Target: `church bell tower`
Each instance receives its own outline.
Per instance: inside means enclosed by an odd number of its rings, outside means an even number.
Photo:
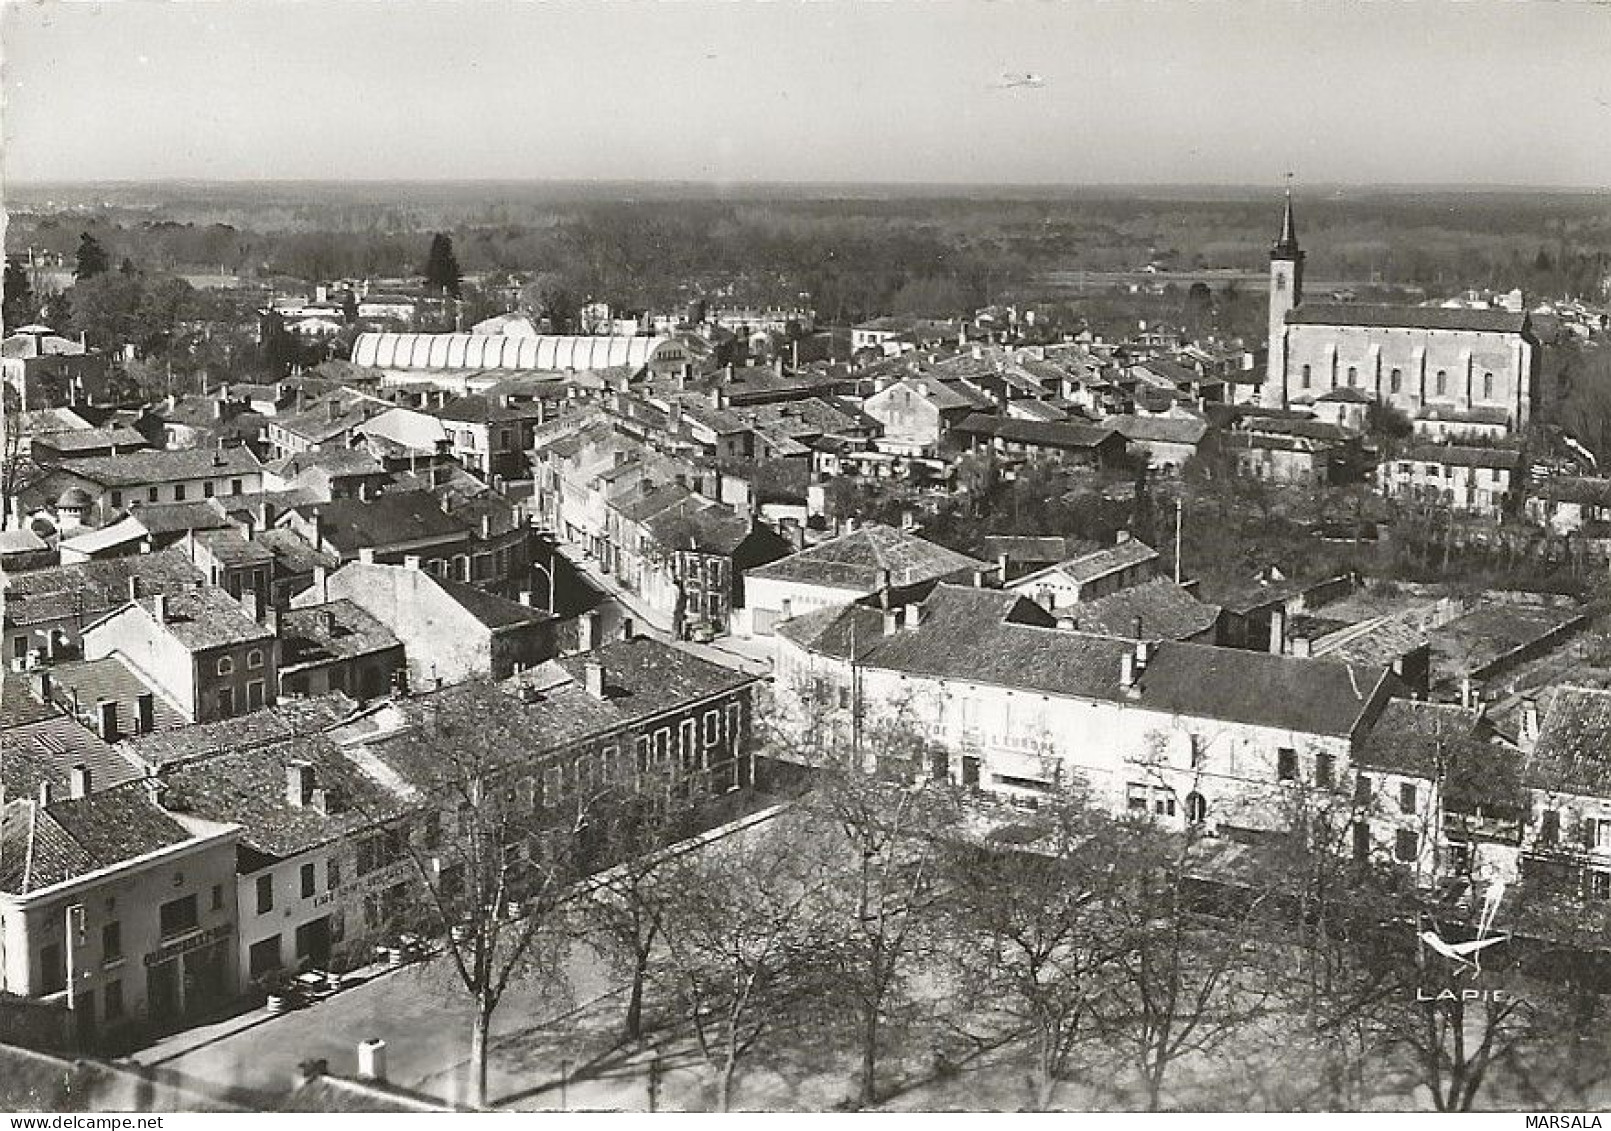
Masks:
[[[1288,376],[1286,370],[1286,313],[1301,303],[1304,259],[1296,237],[1290,173],[1285,196],[1285,208],[1280,236],[1273,242],[1270,253],[1270,267],[1268,361],[1265,404],[1287,406]]]

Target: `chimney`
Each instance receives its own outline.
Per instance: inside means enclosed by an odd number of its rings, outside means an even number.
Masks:
[[[359,501],[364,502],[370,501],[371,493],[371,487],[368,479],[360,479],[357,490]]]
[[[1530,695],[1522,698],[1519,734],[1519,744],[1525,750],[1531,750],[1536,744],[1538,737],[1540,724],[1537,699]]]
[[[168,615],[167,602],[167,594],[159,593],[152,597],[152,614],[158,624],[166,624]]]
[[[909,629],[920,627],[924,618],[922,603],[910,603],[905,606],[905,627]]]
[[[601,700],[605,699],[605,670],[603,664],[597,661],[588,661],[585,665],[585,684],[587,692],[594,697]]]
[[[357,1047],[358,1076],[362,1079],[380,1083],[386,1082],[387,1077],[386,1042],[378,1038],[371,1038],[359,1043]]]
[[[311,763],[300,760],[294,760],[287,763],[285,783],[287,804],[294,808],[304,808],[312,801],[315,785],[315,770]]]
[[[972,572],[972,587],[978,589],[982,589],[986,587],[985,580],[985,571],[980,569],[974,569]]]
[[[1127,691],[1134,687],[1136,677],[1135,654],[1127,650],[1121,655],[1120,682],[1120,687]]]
[[[51,673],[47,670],[38,670],[33,677],[34,693],[41,703],[48,705],[51,701],[53,687]]]
[[[359,548],[359,561],[365,564],[374,564],[376,560],[374,547],[367,546]]]
[[[897,609],[885,607],[882,616],[883,636],[894,636],[899,628],[900,615]]]
[[[403,560],[403,565],[408,569],[417,571],[422,568],[422,558],[418,555],[406,555]]]
[[[117,704],[114,700],[102,699],[97,702],[97,730],[101,738],[108,743],[116,742],[118,737]]]
[[[1271,611],[1269,630],[1268,649],[1271,654],[1281,655],[1286,652],[1286,614],[1284,608],[1278,608]]]
[[[91,790],[91,770],[83,763],[77,763],[71,767],[70,776],[70,794],[73,799],[81,799],[87,797]]]
[[[879,590],[883,607],[888,608],[890,604],[890,596],[892,588],[892,573],[888,568],[880,570],[879,578]]]
[[[327,412],[327,422],[334,422],[340,414],[338,401],[333,396],[326,402]]]
[[[490,514],[482,514],[480,522],[480,536],[483,541],[490,540],[492,536],[492,522]]]
[[[1056,626],[1059,630],[1066,631],[1077,631],[1078,627],[1078,618],[1070,615],[1061,615],[1056,618]]]
[[[328,569],[322,564],[314,567],[312,589],[317,599],[316,603],[328,603],[329,599],[328,582]]]
[[[521,605],[528,607],[533,607],[533,594],[531,590],[521,590],[518,594],[518,600]]]
[[[1306,636],[1295,636],[1291,642],[1290,654],[1297,658],[1310,658],[1312,654],[1312,641]]]
[[[1007,584],[1009,576],[1009,555],[1005,551],[997,555],[997,570],[999,578],[1003,586]]]
[[[330,635],[334,634],[337,628],[337,620],[336,615],[333,610],[326,608],[321,611],[319,619],[325,632]]]
[[[137,718],[137,727],[138,733],[150,733],[154,728],[154,693],[148,690],[139,693],[136,698]]]
[[[1475,705],[1475,697],[1472,678],[1467,675],[1462,677],[1461,684],[1461,696],[1460,701],[1462,708],[1470,710]]]

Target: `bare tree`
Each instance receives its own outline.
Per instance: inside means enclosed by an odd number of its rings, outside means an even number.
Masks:
[[[819,967],[815,956],[816,914],[826,877],[793,836],[796,821],[786,816],[679,857],[663,881],[668,885],[663,928],[667,962],[655,973],[690,1024],[698,1050],[714,1077],[717,1110],[730,1111],[737,1070],[767,1034],[788,1024],[789,1011],[814,998],[809,991]]]
[[[394,924],[445,935],[447,954],[460,986],[473,1004],[470,1044],[471,1102],[486,1104],[489,1039],[493,1019],[508,989],[518,979],[553,990],[564,986],[565,911],[578,870],[578,839],[595,798],[574,787],[545,791],[544,778],[575,784],[583,775],[527,760],[543,739],[526,724],[513,697],[492,683],[471,683],[431,697],[420,725],[385,745],[385,761],[403,768],[412,786],[427,800],[413,835],[394,827],[384,850],[408,855],[419,881],[389,917]]]
[[[989,1018],[1028,1039],[1034,1055],[1031,1102],[1037,1110],[1049,1110],[1080,1046],[1096,1038],[1096,1005],[1113,987],[1120,960],[1131,943],[1122,923],[1113,919],[1113,902],[1121,890],[1117,838],[1130,832],[1071,797],[1052,808],[1049,833],[1027,846],[984,845],[959,848],[950,857],[944,881],[955,925],[951,958],[960,971],[964,1002],[971,1016]]]
[[[1100,1008],[1105,1029],[1129,1052],[1143,1083],[1148,1111],[1161,1110],[1169,1070],[1187,1055],[1214,1051],[1263,1013],[1269,993],[1256,956],[1267,891],[1218,887],[1212,897],[1198,879],[1203,865],[1202,839],[1197,833],[1163,834],[1147,820],[1136,820],[1122,851],[1123,891],[1114,904],[1128,940],[1117,960],[1117,987]]]
[[[671,842],[690,825],[692,805],[667,800],[667,791],[648,791],[610,800],[596,811],[591,824],[611,851],[612,866],[590,879],[580,897],[578,909],[588,945],[629,980],[629,993],[623,1032],[627,1041],[638,1042],[643,1039],[645,994],[650,980],[650,964],[662,935],[675,888],[667,879],[676,865],[677,851]]]

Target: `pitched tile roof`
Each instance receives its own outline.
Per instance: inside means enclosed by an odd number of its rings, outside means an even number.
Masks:
[[[1455,405],[1433,403],[1424,405],[1416,415],[1415,419],[1420,420],[1467,424],[1508,425],[1511,415],[1506,408],[1494,406],[1473,406],[1465,409]]]
[[[1611,506],[1611,478],[1567,476],[1556,476],[1541,480],[1532,487],[1531,493],[1540,498],[1553,501],[1602,506]]]
[[[384,472],[383,465],[365,448],[333,448],[311,450],[292,454],[265,465],[264,469],[285,480],[293,479],[309,470],[320,470],[334,477],[347,476],[377,475]]]
[[[68,797],[73,767],[81,764],[90,771],[91,790],[111,788],[142,777],[141,769],[80,723],[63,715],[56,715],[48,719],[6,731],[0,738],[3,755],[0,759],[0,779],[7,797],[36,797],[41,784],[49,783],[58,799]]]
[[[777,634],[808,650],[848,659],[853,641],[857,662],[865,666],[944,679],[978,682],[1048,694],[1133,703],[1159,712],[1346,737],[1356,728],[1375,689],[1389,677],[1386,670],[1167,640],[1153,647],[1130,695],[1119,684],[1121,658],[1135,647],[1127,640],[1056,629],[1051,615],[1015,593],[940,584],[923,603],[922,623],[885,636],[883,614],[865,604],[820,610],[777,625]]]
[[[22,895],[193,839],[192,832],[152,801],[143,780],[42,807],[32,800],[9,802],[0,813],[0,891]]]
[[[1557,687],[1542,719],[1536,745],[1524,760],[1524,777],[1528,785],[1540,790],[1597,797],[1611,797],[1611,712],[1611,691],[1572,686]]]
[[[175,812],[243,826],[242,842],[269,857],[285,858],[382,823],[417,807],[420,799],[407,789],[398,791],[365,771],[360,759],[349,757],[330,737],[318,734],[231,749],[170,764],[159,770],[163,804]],[[314,789],[326,791],[324,804],[293,805],[287,792],[287,766],[296,761],[310,762],[314,769]]]
[[[23,572],[9,572],[3,575],[5,621],[10,624],[24,626],[77,617],[84,623],[97,619],[106,612],[128,602],[130,577],[135,579],[142,592],[168,591],[193,585],[204,579],[197,567],[177,548],[157,552],[55,566]]]
[[[269,628],[255,620],[240,603],[223,590],[212,586],[176,590],[163,596],[165,611],[161,623],[164,630],[188,650],[193,652],[258,640],[271,640],[274,634]],[[142,596],[134,601],[155,623],[158,597]]]
[[[1159,552],[1134,537],[1112,545],[1090,549],[1048,568],[1026,575],[1013,583],[1015,587],[1026,586],[1043,576],[1060,574],[1077,583],[1084,584],[1120,571],[1156,561],[1159,557]]]
[[[331,545],[344,552],[370,547],[382,547],[423,540],[468,534],[470,528],[446,512],[428,490],[387,492],[369,500],[346,498],[317,505],[322,536]]]
[[[536,404],[504,403],[498,398],[483,394],[473,394],[459,397],[431,413],[442,420],[465,423],[493,423],[524,420],[537,420],[545,417],[547,411]]]
[[[1353,326],[1521,333],[1529,328],[1529,315],[1501,310],[1456,309],[1436,307],[1347,304],[1302,303],[1285,314],[1287,324]]]
[[[153,728],[159,730],[183,726],[186,721],[184,715],[148,684],[116,655],[96,660],[59,662],[51,667],[53,701],[93,726],[98,724],[97,712],[100,701],[109,700],[115,704],[118,735],[138,734],[138,696],[148,692],[153,695]]]
[[[131,507],[129,518],[147,532],[153,534],[181,533],[196,530],[217,530],[229,527],[230,523],[223,505],[214,499],[191,502],[159,504],[139,504]]]
[[[223,449],[210,448],[138,451],[115,456],[83,458],[72,461],[70,470],[74,473],[106,487],[124,488],[156,483],[221,477],[257,471],[262,467],[256,456],[246,447],[232,447]]]
[[[991,436],[1010,442],[1032,446],[1067,450],[1094,449],[1121,438],[1112,426],[1083,424],[1068,422],[1046,422],[1003,418],[975,412],[964,419],[952,430],[967,435]]]
[[[1355,762],[1364,768],[1435,780],[1441,778],[1460,749],[1468,742],[1475,741],[1481,711],[1450,704],[1400,699],[1389,701],[1356,752]]]
[[[749,577],[809,584],[869,593],[879,588],[886,570],[893,585],[910,585],[962,573],[967,570],[987,568],[986,564],[895,528],[877,523],[867,525],[748,572]]]
[[[232,526],[226,529],[197,531],[194,535],[194,541],[205,548],[223,565],[237,568],[272,564],[277,557],[273,549],[260,543],[256,538],[249,539],[238,529]]]
[[[272,744],[297,737],[321,733],[352,715],[357,709],[357,703],[340,692],[315,697],[282,699],[273,706],[227,719],[190,725],[172,730],[158,730],[122,743],[122,751],[148,766],[160,767],[229,750]]]
[[[278,574],[296,574],[309,573],[320,565],[334,569],[340,564],[339,556],[318,550],[293,531],[283,528],[272,528],[255,534],[254,542],[272,553]]]
[[[279,668],[282,675],[298,666],[363,656],[399,646],[399,640],[385,625],[352,601],[342,598],[320,605],[305,606],[284,611],[280,615],[281,658]]]
[[[1201,419],[1184,417],[1140,416],[1126,414],[1107,417],[1102,422],[1102,426],[1111,428],[1130,441],[1152,441],[1195,445],[1201,441],[1207,430],[1207,423]]]
[[[551,613],[498,595],[460,581],[435,576],[427,573],[431,581],[470,615],[485,626],[493,630],[554,619]]]
[[[1072,616],[1079,631],[1131,639],[1156,640],[1184,640],[1212,630],[1217,622],[1221,608],[1200,601],[1188,590],[1166,579],[1159,578],[1123,589],[1090,602],[1083,602],[1063,611],[1063,615]]]

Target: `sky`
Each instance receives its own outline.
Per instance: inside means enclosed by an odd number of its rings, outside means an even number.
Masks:
[[[1275,184],[1288,169],[1308,183],[1611,187],[1611,2],[1401,2],[1097,0],[703,0],[546,2],[487,0],[121,0],[0,0],[3,172],[13,182],[105,180],[665,180],[718,182],[932,182],[1030,184]]]

